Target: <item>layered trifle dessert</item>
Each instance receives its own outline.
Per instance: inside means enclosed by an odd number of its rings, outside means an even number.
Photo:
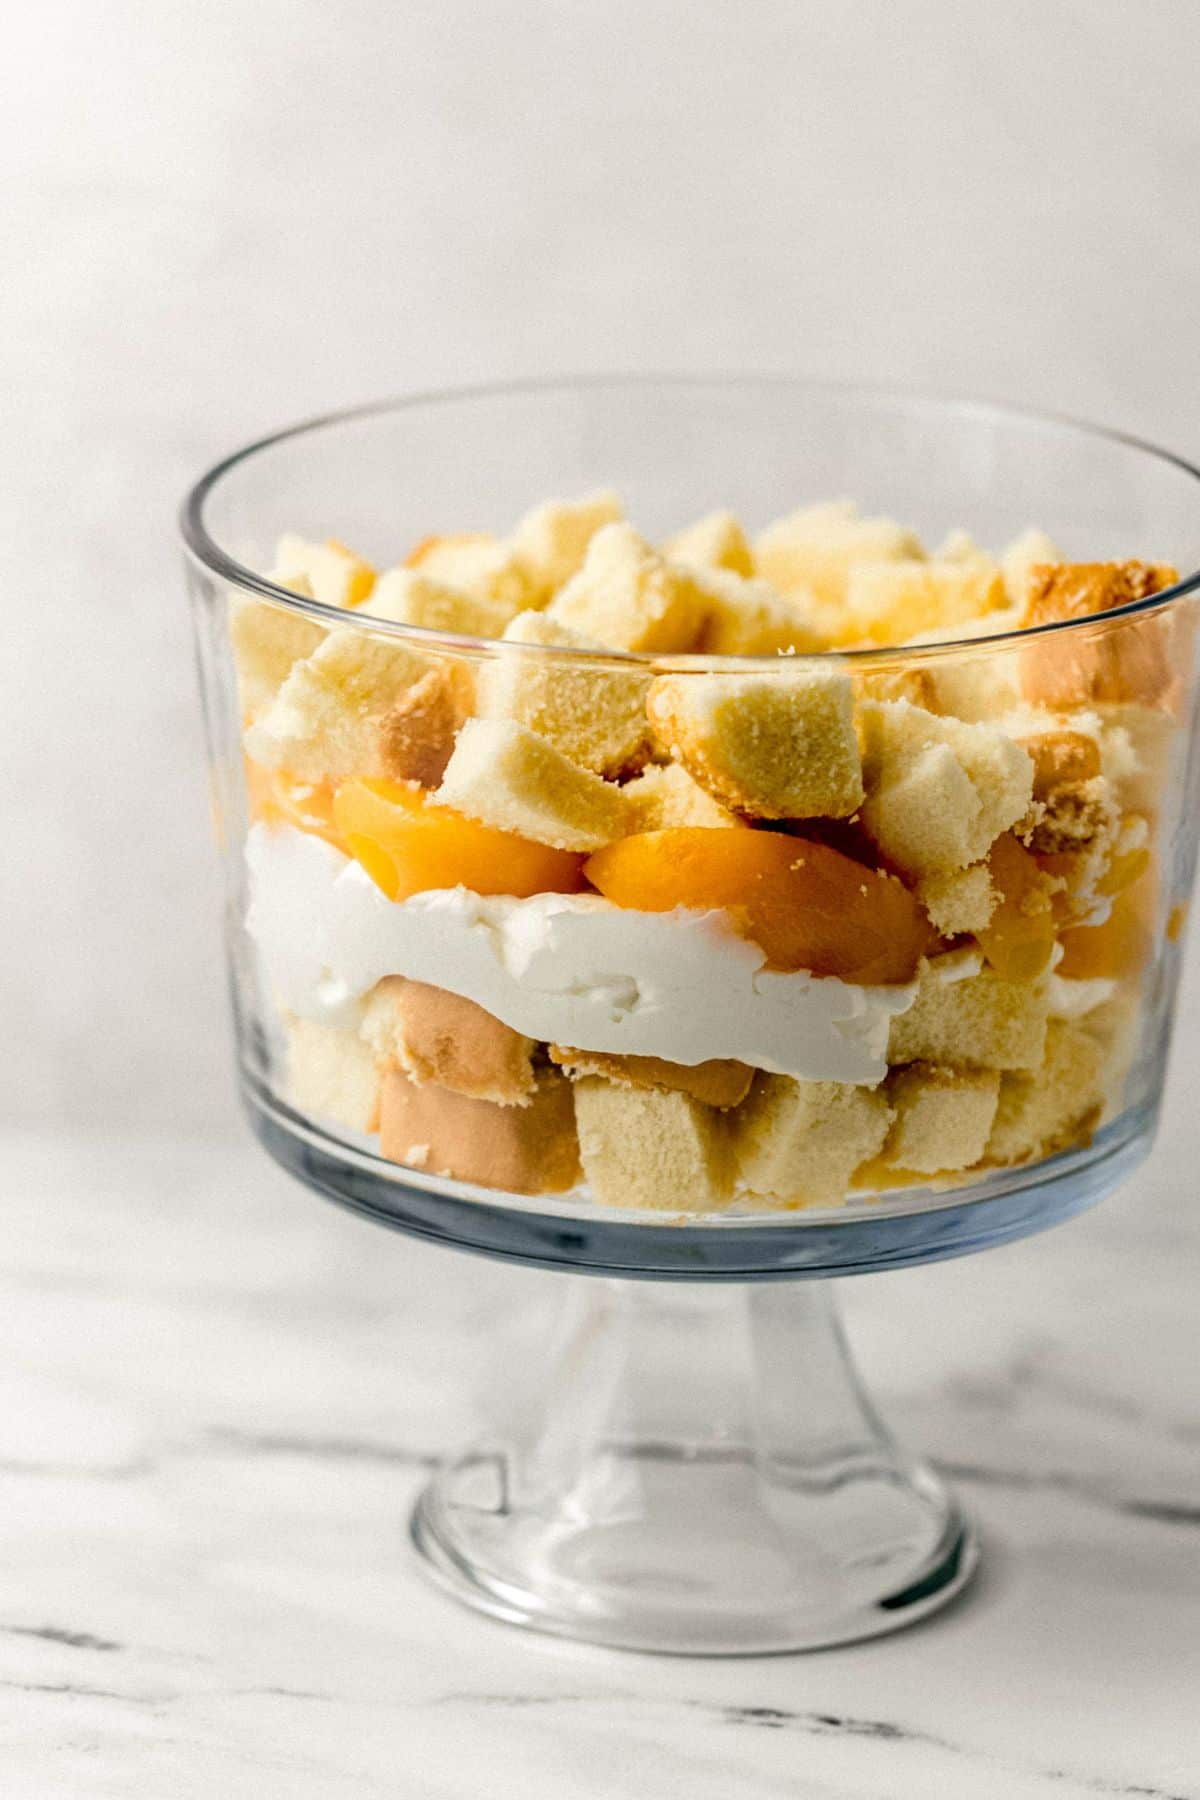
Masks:
[[[612,493],[537,506],[505,537],[476,532],[428,537],[380,573],[339,542],[282,539],[271,583],[345,612],[334,620],[242,594],[231,603],[249,806],[247,928],[278,1037],[282,1088],[298,1113],[420,1175],[524,1195],[584,1193],[600,1205],[681,1214],[826,1206],[908,1185],[947,1186],[1081,1145],[1121,1108],[1146,967],[1164,930],[1154,840],[1176,723],[1177,624],[1168,610],[1136,609],[1175,583],[1175,570],[1150,562],[1072,562],[1039,530],[992,554],[958,531],[929,552],[910,528],[839,502],[801,507],[751,537],[731,513],[713,513],[656,545],[639,534]]]

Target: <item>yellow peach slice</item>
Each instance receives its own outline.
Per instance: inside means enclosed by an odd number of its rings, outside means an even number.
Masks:
[[[1157,878],[1153,866],[1148,864],[1137,879],[1115,894],[1108,919],[1096,926],[1078,926],[1061,932],[1060,941],[1063,953],[1056,972],[1066,979],[1120,979],[1137,974],[1151,958],[1154,945],[1154,924],[1157,896]]]
[[[987,862],[992,883],[1000,897],[987,926],[976,934],[989,964],[1004,980],[1033,981],[1048,967],[1054,950],[1056,921],[1052,903],[1052,881],[1041,871],[1033,855],[1008,832],[995,840]]]
[[[583,871],[601,893],[624,908],[664,912],[678,907],[728,910],[735,927],[760,945],[771,967],[781,970],[803,970],[866,984],[908,981],[933,937],[917,901],[900,882],[825,845],[780,833],[756,830],[733,832],[714,827],[683,827],[629,836],[592,854]]]
[[[414,785],[364,777],[343,783],[333,798],[333,819],[349,850],[389,899],[403,899],[422,891],[462,886],[481,894],[526,897],[543,892],[574,892],[583,886],[582,857],[491,828],[444,807],[426,807],[426,794]]]
[[[344,844],[333,819],[333,790],[328,784],[301,782],[278,770],[267,769],[247,757],[244,763],[249,815],[252,821],[272,825],[285,824],[323,838],[341,850]]]

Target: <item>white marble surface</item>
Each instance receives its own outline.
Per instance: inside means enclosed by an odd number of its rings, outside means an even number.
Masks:
[[[429,1458],[465,1439],[509,1348],[537,1344],[558,1279],[434,1250],[384,1233],[296,1188],[249,1143],[11,1137],[3,1145],[6,1199],[0,1306],[0,1790],[7,1800],[286,1795],[287,1800],[542,1800],[876,1800],[947,1795],[972,1800],[1195,1800],[1200,1791],[1200,1389],[1195,1297],[1200,1234],[1183,1077],[1162,1146],[1148,1170],[1099,1210],[1044,1237],[960,1263],[843,1284],[849,1323],[864,1367],[893,1425],[951,1470],[983,1522],[986,1568],[970,1595],[941,1617],[891,1639],[817,1656],[703,1661],[644,1658],[540,1640],[462,1613],[421,1581],[404,1541],[404,1513]]]

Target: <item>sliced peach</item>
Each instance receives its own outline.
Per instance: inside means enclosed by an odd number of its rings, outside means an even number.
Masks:
[[[1150,870],[1152,862],[1152,852],[1148,845],[1144,845],[1114,854],[1104,875],[1097,884],[1097,891],[1103,896],[1114,897],[1140,881]]]
[[[267,769],[246,757],[244,764],[249,810],[251,820],[272,825],[286,824],[321,837],[340,849],[345,847],[333,819],[333,790],[329,785],[300,782],[280,771]]]
[[[904,982],[911,978],[921,955],[932,943],[932,933],[921,907],[899,880],[856,862],[824,844],[765,830],[729,831],[714,827],[685,827],[632,835],[592,854],[584,872],[601,893],[621,906],[648,911],[667,911],[677,907],[727,910],[737,927],[761,946],[771,967],[782,970],[804,970],[862,983]]]
[[[344,783],[333,798],[333,818],[350,852],[390,899],[403,899],[420,891],[464,886],[480,894],[526,897],[542,892],[574,892],[583,886],[582,857],[482,825],[446,807],[427,807],[425,793],[414,785],[365,777]]]
[[[995,841],[987,859],[992,882],[1000,897],[987,927],[978,933],[978,940],[990,965],[1003,978],[1015,981],[1034,981],[1048,966],[1054,949],[1056,921],[1051,898],[1051,885],[1032,854],[1007,832]]]
[[[1153,870],[1147,868],[1139,879],[1115,895],[1109,917],[1103,924],[1087,927],[1075,927],[1062,932],[1060,939],[1063,955],[1057,967],[1057,974],[1068,979],[1119,979],[1136,974],[1145,966],[1153,951],[1157,884]]]
[[[1133,850],[1113,859],[1104,878],[1097,885],[1102,894],[1112,896],[1112,910],[1102,925],[1077,925],[1059,935],[1063,952],[1057,973],[1069,979],[1119,981],[1125,976],[1135,976],[1153,956],[1159,906],[1159,865],[1150,850]]]

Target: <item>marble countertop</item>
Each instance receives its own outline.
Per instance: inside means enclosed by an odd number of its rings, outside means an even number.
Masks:
[[[0,1322],[0,1789],[8,1800],[117,1796],[228,1797],[634,1800],[969,1796],[973,1800],[1200,1797],[1200,1366],[1195,1319],[1200,1222],[1193,1181],[1182,1179],[1194,1133],[1179,1080],[1163,1143],[1148,1169],[1097,1211],[1043,1237],[959,1263],[842,1284],[849,1325],[864,1369],[895,1428],[951,1471],[982,1519],[986,1568],[966,1599],[922,1627],[867,1645],[802,1658],[690,1661],[624,1655],[534,1638],[463,1613],[421,1580],[405,1545],[405,1512],[429,1459],[471,1434],[479,1377],[520,1340],[536,1343],[559,1277],[493,1265],[391,1237],[293,1187],[249,1142],[8,1138]]]

